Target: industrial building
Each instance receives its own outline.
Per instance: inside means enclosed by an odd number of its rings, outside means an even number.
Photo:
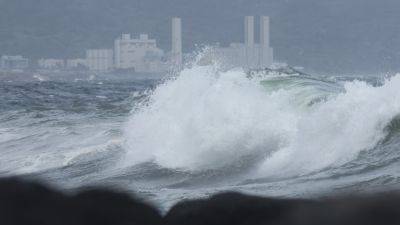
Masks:
[[[171,52],[166,56],[163,50],[157,47],[157,41],[154,39],[149,39],[148,34],[141,34],[138,39],[132,38],[130,34],[124,34],[114,41],[114,68],[120,70],[131,70],[137,72],[147,72],[152,73],[165,72],[172,66],[180,68],[183,62],[182,49],[182,24],[180,18],[172,18],[172,43]]]
[[[43,59],[43,58],[38,60],[38,64],[39,68],[49,70],[59,69],[63,69],[65,67],[65,63],[63,59]]]
[[[149,38],[149,34],[140,34],[138,38],[132,38],[130,34],[123,34],[115,40],[113,49],[92,49],[86,50],[86,58],[69,59],[65,61],[61,59],[39,59],[38,64],[39,68],[51,70],[65,69],[70,70],[88,70],[96,72],[109,72],[113,70],[146,73],[160,73],[168,71],[170,69],[181,69],[183,65],[182,40],[182,23],[181,18],[174,17],[171,22],[171,51],[165,54],[163,50],[157,47],[157,40]],[[217,47],[208,54],[203,57],[207,60],[218,61],[221,65],[227,69],[239,67],[249,70],[254,69],[261,69],[269,67],[273,64],[273,50],[270,45],[270,18],[266,16],[260,16],[259,39],[259,44],[255,40],[255,20],[254,16],[246,16],[244,20],[244,39],[243,43],[232,43],[226,47]],[[28,67],[29,63],[28,59],[21,56],[2,56],[0,64],[1,68],[7,70],[24,69]]]
[[[169,71],[172,68],[182,68],[183,61],[182,46],[182,23],[180,18],[172,18],[171,35],[171,51],[165,54],[163,50],[158,48],[156,39],[150,39],[148,34],[140,34],[138,38],[132,38],[130,34],[123,34],[115,40],[113,49],[90,49],[86,50],[86,58],[63,59],[43,58],[37,61],[38,68],[44,70],[69,70],[101,72],[109,72],[114,70],[143,73],[161,73]],[[0,69],[11,70],[24,69],[28,67],[29,63],[28,59],[21,56],[1,56]]]
[[[15,56],[11,56],[3,55],[0,60],[0,65],[1,69],[6,70],[23,70],[28,68],[29,66],[29,60],[20,55]]]
[[[111,49],[89,49],[91,50],[86,50],[86,61],[85,63],[89,70],[94,71],[102,72],[106,72],[111,70],[113,69],[114,61],[113,50]]]
[[[137,72],[161,72],[165,70],[165,66],[162,60],[164,56],[164,52],[157,47],[157,43],[155,39],[149,39],[148,34],[141,34],[138,39],[133,39],[130,34],[123,34],[120,38],[116,39],[114,45],[114,51],[115,55],[114,57],[115,69],[130,70]]]
[[[86,61],[86,59],[81,58],[77,58],[75,59],[68,59],[66,63],[66,68],[70,70],[80,70],[84,68],[87,68]]]
[[[221,64],[227,68],[237,67],[241,67],[247,69],[260,69],[272,66],[273,60],[273,50],[270,46],[270,38],[269,34],[270,30],[270,24],[269,17],[265,16],[260,16],[260,43],[255,43],[254,16],[246,16],[244,23],[244,43],[232,43],[227,47],[222,47],[216,48],[214,52],[212,57],[215,57]]]

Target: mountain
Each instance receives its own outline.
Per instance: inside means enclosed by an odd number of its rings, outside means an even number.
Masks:
[[[22,54],[31,58],[50,57],[82,57],[86,48],[112,47],[114,39],[123,32],[128,32],[133,34],[146,33],[157,39],[160,47],[166,50],[170,50],[170,18],[179,15],[183,20],[184,49],[188,52],[194,50],[196,45],[219,43],[223,45],[243,40],[243,16],[248,15],[269,15],[271,19],[271,43],[275,50],[276,59],[297,66],[302,66],[311,71],[331,73],[371,73],[400,71],[400,13],[400,1],[395,0],[224,0],[56,0],[0,0],[0,54]]]

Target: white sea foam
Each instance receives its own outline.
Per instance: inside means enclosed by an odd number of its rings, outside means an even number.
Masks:
[[[226,72],[220,72],[212,66],[195,66],[185,70],[175,79],[158,86],[149,98],[149,102],[133,112],[125,127],[125,134],[127,154],[125,163],[134,164],[149,161],[153,161],[163,167],[190,170],[199,170],[220,168],[237,162],[245,156],[256,155],[259,159],[258,169],[254,176],[288,176],[304,174],[353,160],[362,151],[374,147],[385,135],[384,128],[400,111],[400,75],[393,77],[380,87],[375,87],[359,81],[345,83],[343,92],[324,92],[317,88],[317,84],[299,85],[291,84],[285,87],[272,89],[262,85],[259,81],[248,79],[242,70],[233,70]],[[324,100],[313,104],[304,104],[322,96],[328,97]]]
[[[329,166],[337,166],[355,159],[361,151],[372,149],[385,135],[384,129],[392,119],[400,113],[400,93],[398,90],[400,86],[400,74],[386,81],[384,85],[380,87],[374,87],[363,82],[358,81],[345,83],[345,92],[334,96],[328,100],[312,107],[306,113],[302,113],[296,122],[297,131],[295,135],[290,138],[289,144],[265,160],[260,170],[260,176],[271,175],[295,175],[319,170]]]

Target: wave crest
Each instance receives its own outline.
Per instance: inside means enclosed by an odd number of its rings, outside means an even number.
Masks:
[[[240,162],[240,159],[256,155],[258,160],[252,161],[258,169],[253,175],[265,177],[272,176],[294,176],[318,171],[330,166],[343,164],[356,158],[361,151],[372,148],[386,136],[385,128],[395,116],[400,113],[400,75],[393,77],[385,82],[382,86],[376,87],[360,81],[347,82],[343,84],[328,82],[315,78],[307,78],[299,76],[283,77],[267,77],[263,80],[248,79],[243,70],[233,70],[221,72],[211,66],[196,66],[185,70],[176,78],[157,87],[149,98],[149,102],[133,112],[125,127],[125,142],[127,151],[126,164],[135,164],[148,161],[154,162],[162,167],[194,171],[221,168]]]

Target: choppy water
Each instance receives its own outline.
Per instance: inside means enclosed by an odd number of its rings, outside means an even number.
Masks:
[[[185,70],[177,77],[168,81],[152,80],[98,80],[62,81],[0,82],[0,176],[20,175],[32,178],[39,178],[68,189],[87,185],[100,184],[134,191],[166,207],[183,198],[198,197],[225,190],[233,190],[270,196],[311,197],[347,191],[375,191],[400,188],[400,74],[386,79],[379,77],[331,77],[275,76],[249,79],[241,69],[221,72],[211,66],[198,66]]]

